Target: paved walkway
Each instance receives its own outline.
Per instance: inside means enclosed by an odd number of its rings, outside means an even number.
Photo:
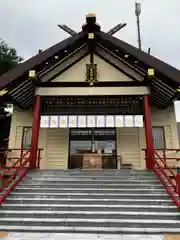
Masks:
[[[164,240],[166,239],[162,236],[158,235],[113,235],[106,235],[86,234],[87,235],[79,234],[50,234],[30,233],[3,233],[1,234],[0,235],[0,240],[2,239],[3,240],[58,240],[62,239],[71,240]]]

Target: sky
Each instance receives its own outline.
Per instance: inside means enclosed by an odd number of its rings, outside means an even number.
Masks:
[[[134,4],[135,0],[92,0],[88,1],[76,0],[17,0],[0,0],[0,37],[4,40],[11,46],[17,49],[18,53],[26,60],[37,53],[39,49],[45,49],[69,36],[56,25],[60,24],[66,24],[77,31],[81,31],[81,27],[85,20],[85,16],[89,13],[95,13],[97,17],[97,21],[101,26],[104,31],[108,31],[110,28],[119,23],[126,22],[127,26],[115,36],[133,45],[137,46],[136,18],[134,12]],[[142,4],[142,10],[140,19],[141,25],[142,48],[146,51],[151,47],[151,54],[180,69],[180,32],[178,29],[180,22],[180,0],[141,0]],[[180,103],[175,103],[177,120],[180,121]]]

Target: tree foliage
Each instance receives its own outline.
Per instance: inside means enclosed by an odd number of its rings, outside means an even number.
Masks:
[[[1,75],[13,68],[23,60],[17,53],[16,49],[9,47],[7,43],[1,40],[0,41],[0,75]]]

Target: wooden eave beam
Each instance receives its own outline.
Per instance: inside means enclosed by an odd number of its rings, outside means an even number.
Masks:
[[[107,49],[110,49],[114,54],[123,59],[125,59],[124,57],[126,54],[130,56],[124,61],[127,61],[128,60],[131,65],[136,68],[138,68],[142,70],[142,67],[140,66],[147,66],[144,69],[145,72],[147,72],[148,68],[151,68],[151,66],[150,66],[138,59],[133,56],[127,52],[126,52],[123,50],[118,48],[118,46],[116,46],[113,44],[102,39],[101,40],[101,45]],[[155,69],[155,76],[160,79],[164,79],[162,80],[168,85],[175,89],[178,88],[179,84],[178,82],[175,82],[167,77],[161,73],[159,72]]]
[[[90,53],[88,52],[87,52],[81,56],[77,59],[68,65],[63,68],[62,70],[58,72],[47,80],[47,82],[51,82],[53,80],[66,71],[76,64],[84,58]],[[41,79],[38,80],[40,80],[39,83],[41,82]]]
[[[99,53],[95,51],[95,54],[100,58],[113,67],[117,70],[119,71],[134,81],[138,83],[141,83],[139,80],[132,75],[128,73],[119,67],[115,64],[113,63],[109,60],[103,56]]]
[[[96,45],[107,53],[109,54],[118,60],[123,63],[130,68],[136,72],[143,76],[145,76],[144,72],[143,72],[137,68],[135,67],[131,64],[130,64],[121,57],[116,54],[105,47],[101,45],[103,44],[98,44]]]
[[[130,58],[126,58],[128,59],[126,60],[121,57],[118,56],[117,53],[113,53],[106,48],[99,44],[98,46],[102,48],[103,48],[104,51],[110,54],[118,59],[128,66],[130,68],[144,75],[144,77],[147,73],[147,71],[139,67],[139,65],[135,65],[135,66],[127,62],[127,61]],[[158,96],[162,99],[166,97],[167,97],[168,100],[170,96],[171,97],[169,94],[170,94],[170,88],[171,90],[171,94],[173,94],[173,91],[176,91],[168,85],[167,85],[165,89],[165,86],[162,85],[167,83],[163,83],[163,82],[162,80],[162,84],[161,87],[165,90],[162,93],[158,92]],[[155,75],[152,80],[156,81],[157,82],[161,82],[161,80],[159,80]],[[165,94],[166,91],[169,92]],[[174,93],[175,95],[175,92]]]
[[[87,44],[84,44],[82,45],[76,49],[69,53],[67,52],[65,56],[61,59],[56,60],[56,62],[55,62],[50,65],[48,65],[50,64],[46,65],[46,68],[39,72],[38,71],[38,76],[39,80],[41,78],[48,73],[53,70],[59,65],[63,63],[78,53],[82,50],[86,48],[87,48]]]
[[[36,86],[39,87],[89,87],[89,83],[85,82],[67,82],[61,81],[63,82],[47,82],[37,83]],[[101,81],[96,83],[96,87],[126,87],[147,86],[141,82],[136,82],[134,81],[124,82],[125,81],[121,82],[122,81],[116,82],[108,82],[104,81],[104,82]]]

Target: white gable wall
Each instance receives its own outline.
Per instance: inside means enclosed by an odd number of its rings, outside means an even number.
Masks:
[[[98,81],[132,81],[132,79],[131,79],[122,73],[112,66],[107,63],[97,56],[95,54],[94,59],[94,63],[97,64],[98,74]],[[84,82],[86,78],[86,64],[90,63],[89,62],[90,57],[89,55],[77,63],[69,69],[52,81],[55,82],[62,82],[60,81],[67,82]],[[121,66],[122,70],[124,67],[122,64]]]

